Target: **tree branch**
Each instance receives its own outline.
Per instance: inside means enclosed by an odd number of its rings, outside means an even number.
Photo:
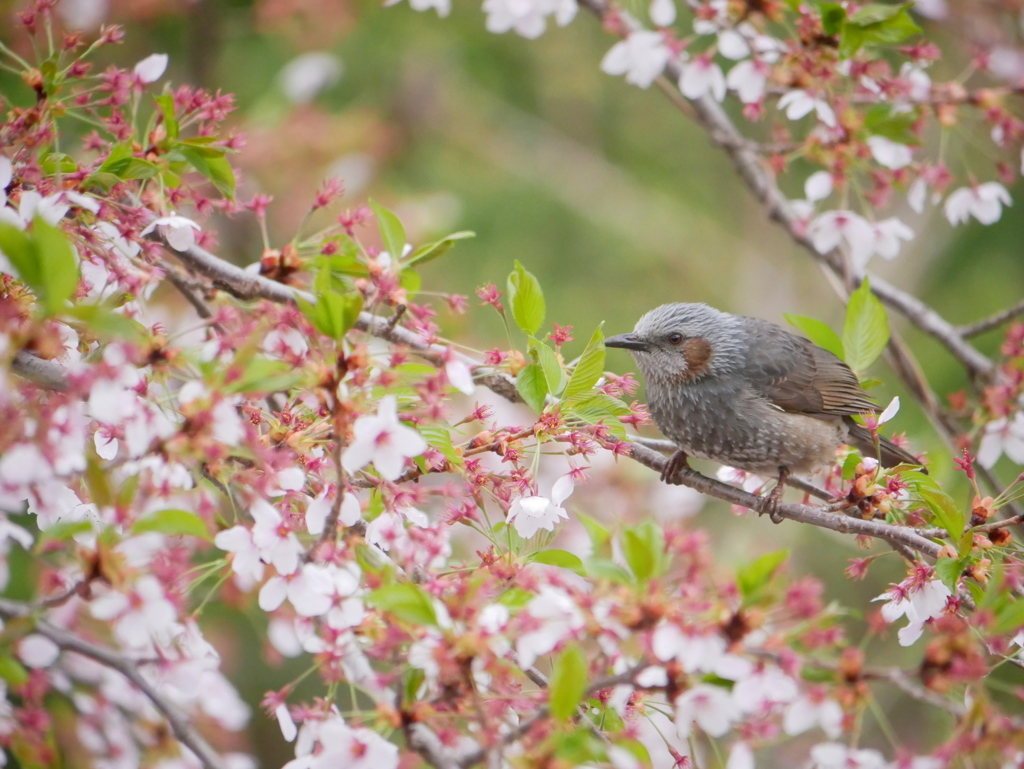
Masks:
[[[153,703],[154,707],[163,715],[176,739],[192,751],[206,769],[227,769],[226,764],[191,724],[186,716],[148,681],[140,673],[136,662],[111,649],[91,643],[41,618],[33,618],[35,607],[0,597],[0,616],[10,619],[17,618],[32,618],[36,632],[46,637],[63,650],[74,652],[119,672],[124,676]]]
[[[66,391],[70,388],[70,382],[63,366],[56,361],[46,360],[24,351],[20,351],[15,355],[10,368],[17,374],[51,390]]]
[[[988,318],[981,320],[969,325],[962,326],[957,329],[960,335],[965,338],[975,336],[997,327],[1018,316],[1024,314],[1024,300],[1009,308],[994,314]]]
[[[846,534],[864,535],[905,546],[934,558],[938,557],[941,546],[923,537],[914,529],[878,521],[860,519],[825,511],[821,509],[801,504],[781,503],[777,510],[781,517]],[[688,468],[677,476],[678,483],[724,501],[763,513],[767,512],[768,499],[704,476]],[[668,462],[666,457],[642,445],[630,443],[628,457],[660,473]]]

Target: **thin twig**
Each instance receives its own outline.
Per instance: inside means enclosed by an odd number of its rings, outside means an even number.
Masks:
[[[962,337],[967,338],[975,336],[997,327],[1018,316],[1024,314],[1024,299],[1016,304],[987,318],[968,325],[962,326],[957,329],[958,332]]]
[[[176,739],[192,751],[206,769],[228,769],[222,759],[189,722],[188,718],[147,680],[140,672],[137,661],[127,658],[117,651],[91,643],[41,618],[34,618],[35,631],[46,637],[63,650],[74,652],[119,672],[150,700],[156,709],[163,715]],[[10,619],[33,617],[35,607],[0,597],[0,616]]]

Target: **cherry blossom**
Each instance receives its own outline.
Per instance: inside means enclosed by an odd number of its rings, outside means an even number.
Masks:
[[[887,769],[887,763],[881,753],[873,749],[855,749],[839,743],[830,742],[818,744],[811,749],[811,769]]]
[[[731,748],[725,769],[754,769],[755,765],[753,753],[748,745],[744,742],[735,742]]]
[[[872,600],[886,601],[881,610],[883,618],[890,624],[905,615],[909,623],[898,632],[900,646],[910,646],[921,636],[925,622],[944,613],[948,599],[951,595],[949,588],[938,579],[932,579],[922,583],[911,581],[905,581]]]
[[[565,590],[544,585],[536,596],[529,601],[523,611],[528,616],[540,624],[516,636],[515,646],[520,664],[525,668],[531,667],[539,656],[549,653],[561,642],[585,625],[585,619],[573,598]]]
[[[524,37],[534,39],[540,36],[546,30],[546,20],[548,16],[554,16],[557,24],[563,27],[573,20],[578,9],[576,0],[484,0],[483,9],[487,14],[486,27],[490,32],[501,34],[511,30]]]
[[[655,25],[662,27],[669,27],[676,21],[676,8],[673,0],[652,0],[649,10],[649,14],[652,21]]]
[[[911,148],[903,144],[895,142],[885,137],[876,135],[868,137],[867,143],[875,160],[884,167],[895,170],[905,167],[912,162],[912,152]]]
[[[822,99],[812,96],[809,92],[798,89],[786,92],[779,100],[778,108],[784,111],[790,120],[798,120],[814,111],[821,122],[827,126],[836,127],[836,119],[834,111],[828,103]]]
[[[342,61],[333,54],[323,51],[310,51],[295,57],[284,66],[278,75],[278,83],[285,94],[294,104],[305,104],[310,102],[321,92],[331,87],[340,79],[342,72]]]
[[[1004,453],[1016,464],[1024,465],[1024,412],[1017,411],[1011,419],[1004,417],[989,422],[985,427],[978,450],[977,461],[983,468],[991,468]]]
[[[1011,205],[1011,197],[1003,185],[997,182],[989,182],[975,186],[960,188],[947,197],[944,207],[945,215],[953,226],[964,223],[972,216],[984,225],[992,224],[1000,219],[1003,206]]]
[[[808,201],[815,202],[827,198],[832,192],[834,183],[832,173],[823,170],[814,173],[807,179],[804,186],[805,194]]]
[[[539,530],[553,531],[556,524],[561,520],[568,520],[568,513],[560,506],[575,490],[571,475],[564,475],[553,486],[550,500],[542,496],[531,496],[519,498],[512,503],[506,520],[524,538],[532,537]]]
[[[363,728],[353,728],[347,725],[339,715],[319,724],[315,732],[303,736],[308,722],[304,722],[296,747],[297,758],[285,764],[284,769],[331,769],[342,766],[352,769],[397,769],[399,762],[398,747],[371,730]],[[319,750],[314,752],[315,744],[319,744]]]
[[[726,81],[721,69],[709,56],[700,56],[683,64],[679,84],[680,91],[689,99],[699,99],[708,94],[717,101],[723,101],[726,90]]]
[[[305,617],[314,617],[323,615],[331,608],[334,591],[334,582],[329,571],[323,567],[315,564],[305,563],[298,572],[289,573],[285,576],[275,576],[268,580],[261,589],[259,595],[259,607],[268,612],[274,611],[287,599],[299,615]]]
[[[450,14],[451,8],[451,0],[409,0],[409,4],[412,9],[416,11],[423,12],[431,9],[435,9],[439,17],[446,17]],[[395,5],[401,0],[387,0],[384,4],[385,7]]]
[[[739,62],[731,68],[726,78],[726,84],[730,90],[736,91],[741,101],[745,104],[753,104],[759,102],[764,95],[770,70],[770,66],[763,61],[756,59],[749,59]]]
[[[352,473],[372,463],[384,479],[393,481],[402,474],[406,459],[420,455],[427,448],[427,444],[416,430],[400,423],[397,414],[397,399],[393,396],[386,396],[379,402],[377,415],[365,415],[356,420],[353,430],[354,438],[341,457],[345,470]]]
[[[710,737],[722,737],[741,714],[729,692],[723,688],[698,682],[677,697],[675,704],[675,721],[678,734],[682,739],[687,739],[691,732],[694,723]]]
[[[171,247],[178,251],[184,251],[192,247],[195,243],[195,232],[201,229],[197,223],[185,217],[177,215],[160,217],[151,222],[140,234],[144,236],[158,229]]]
[[[787,735],[794,736],[805,732],[817,726],[831,739],[837,739],[842,732],[843,712],[841,707],[835,700],[828,698],[823,698],[817,701],[805,695],[792,701],[785,709],[783,719],[783,730]]]
[[[284,520],[276,507],[261,499],[254,502],[250,508],[250,512],[255,522],[252,531],[253,544],[258,548],[263,561],[274,566],[280,576],[294,573],[298,567],[300,555],[303,549],[301,544]]]
[[[263,579],[264,567],[260,554],[260,550],[254,542],[251,530],[247,527],[239,525],[219,532],[214,539],[214,543],[218,548],[233,553],[232,568],[236,576],[236,581],[242,589],[249,589]]]
[[[141,83],[149,84],[156,81],[163,75],[167,67],[169,59],[168,54],[152,54],[137,63],[134,68],[134,73]]]
[[[848,210],[836,210],[823,213],[814,219],[808,228],[808,235],[815,249],[820,253],[827,253],[844,242],[849,246],[852,264],[863,267],[874,253],[876,236],[873,226],[859,214]]]
[[[670,57],[670,53],[661,34],[657,32],[643,30],[631,32],[627,38],[615,44],[602,59],[601,70],[610,75],[625,75],[628,83],[644,88],[648,88],[663,71]]]
[[[178,614],[174,606],[168,599],[162,585],[156,577],[149,575],[142,575],[127,594],[109,589],[90,603],[90,611],[95,618],[103,620],[114,620],[114,631],[119,640],[127,646],[138,649],[147,648],[154,643],[166,647],[173,636]]]

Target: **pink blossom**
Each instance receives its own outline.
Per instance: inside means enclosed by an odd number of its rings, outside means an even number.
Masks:
[[[541,529],[552,531],[559,520],[568,520],[568,514],[561,506],[564,501],[575,490],[571,475],[564,475],[553,485],[551,499],[541,496],[528,496],[515,500],[510,508],[506,522],[512,525],[522,538],[529,538]]]
[[[977,461],[982,467],[991,468],[1004,452],[1015,464],[1024,465],[1024,412],[1018,411],[1012,419],[1000,418],[992,421],[985,425],[978,451]]]
[[[675,720],[677,732],[681,738],[688,739],[694,723],[710,737],[718,738],[726,734],[734,721],[739,718],[740,714],[729,692],[722,687],[699,683],[680,694],[675,703]]]
[[[910,623],[898,632],[900,646],[911,646],[922,634],[924,625],[927,621],[944,613],[951,592],[945,584],[937,579],[931,579],[921,584],[915,581],[906,580],[885,593],[873,599],[875,601],[886,601],[881,610],[883,618],[890,624],[905,615]]]
[[[195,232],[201,229],[197,223],[185,217],[177,215],[172,215],[158,218],[151,222],[141,233],[142,237],[157,229],[171,247],[178,251],[186,251],[195,244]]]
[[[779,109],[784,111],[790,120],[798,120],[814,111],[821,122],[829,127],[837,126],[835,114],[830,105],[822,99],[813,96],[805,90],[796,89],[783,94],[778,103]]]
[[[682,94],[690,99],[699,99],[709,95],[717,101],[722,101],[725,95],[726,87],[726,81],[721,69],[709,56],[700,56],[682,65],[682,73],[679,80],[679,87]]]
[[[483,9],[487,14],[486,27],[490,32],[501,34],[511,30],[528,39],[535,39],[545,31],[547,17],[554,16],[557,24],[562,27],[572,21],[578,9],[576,0],[484,0]]]

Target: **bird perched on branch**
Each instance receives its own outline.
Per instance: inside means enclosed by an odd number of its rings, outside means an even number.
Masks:
[[[605,347],[629,349],[646,380],[649,410],[660,431],[680,448],[662,472],[662,480],[671,483],[690,457],[712,460],[761,475],[777,476],[779,481],[768,496],[768,511],[775,513],[782,496],[784,480],[791,474],[809,474],[834,462],[836,448],[845,442],[874,457],[877,451],[870,431],[852,419],[852,415],[877,411],[877,404],[867,395],[852,370],[834,354],[765,320],[722,312],[703,304],[677,303],[660,306],[644,315],[631,333],[606,338]],[[886,468],[903,463],[920,465],[915,457],[885,438],[879,437],[878,457]]]

